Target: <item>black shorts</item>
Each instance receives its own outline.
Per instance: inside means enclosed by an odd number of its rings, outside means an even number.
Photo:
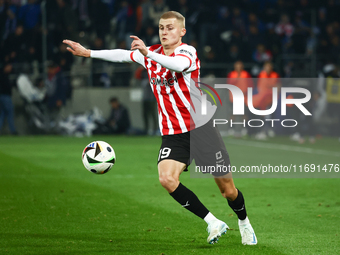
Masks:
[[[189,166],[194,158],[196,164],[203,173],[210,173],[216,176],[221,176],[227,174],[230,169],[230,161],[229,156],[222,138],[216,127],[213,127],[212,120],[203,126],[186,133],[162,136],[162,143],[158,158],[158,163],[163,160],[170,159],[181,162]]]

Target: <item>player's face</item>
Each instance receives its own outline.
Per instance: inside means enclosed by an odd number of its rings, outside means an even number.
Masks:
[[[186,32],[185,28],[183,28],[182,24],[175,18],[172,18],[168,19],[160,19],[159,26],[159,35],[161,43],[164,47],[170,47],[181,43],[181,37],[184,36],[185,32]]]

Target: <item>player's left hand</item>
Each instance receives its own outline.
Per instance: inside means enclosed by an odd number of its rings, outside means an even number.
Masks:
[[[136,36],[132,35],[129,37],[134,39],[132,43],[131,44],[131,50],[135,50],[138,49],[141,53],[142,54],[145,56],[148,54],[148,50],[143,41],[139,38]]]

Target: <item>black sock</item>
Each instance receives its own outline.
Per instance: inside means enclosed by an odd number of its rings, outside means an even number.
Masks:
[[[244,220],[245,219],[247,215],[245,205],[244,198],[242,192],[238,190],[238,194],[237,198],[233,201],[229,201],[228,199],[228,203],[229,205],[237,215],[240,220]]]
[[[209,213],[208,209],[201,203],[196,195],[190,190],[180,183],[179,185],[174,192],[170,193],[170,195],[179,203],[185,208],[187,209],[199,217],[203,219],[204,219],[207,214]]]

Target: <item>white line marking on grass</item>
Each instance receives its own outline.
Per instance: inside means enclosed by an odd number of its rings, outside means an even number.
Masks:
[[[227,139],[225,144],[229,144],[242,145],[260,148],[272,149],[276,149],[288,151],[293,152],[291,151],[297,152],[301,152],[311,154],[316,154],[329,156],[340,157],[340,153],[335,152],[331,151],[316,149],[302,147],[290,145],[285,145],[273,143],[264,143],[260,142],[250,141],[235,140]]]

